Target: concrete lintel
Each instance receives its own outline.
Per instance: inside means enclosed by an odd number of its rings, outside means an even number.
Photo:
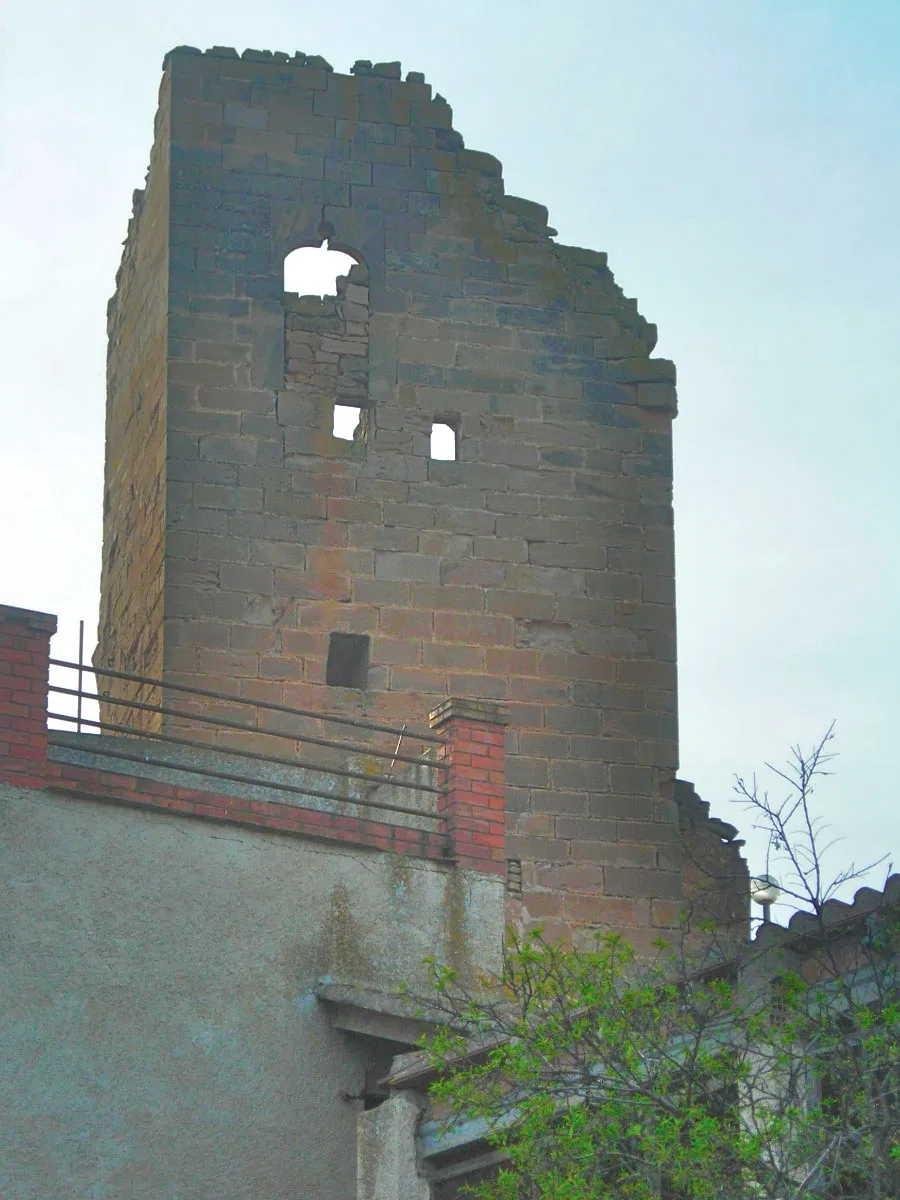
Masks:
[[[396,994],[355,984],[337,983],[322,983],[316,989],[317,998],[327,1005],[333,1027],[346,1031],[411,1047],[417,1046],[423,1035],[429,1033],[438,1022],[416,1015],[416,1006]]]

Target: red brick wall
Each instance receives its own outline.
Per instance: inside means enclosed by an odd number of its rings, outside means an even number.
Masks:
[[[439,809],[444,815],[452,855],[461,866],[501,874],[506,872],[505,829],[505,727],[508,721],[507,713],[497,705],[483,702],[450,699],[429,715],[432,726],[446,736],[447,742],[440,747],[440,759],[447,764],[446,792],[441,798]]]
[[[0,605],[0,781],[20,786],[41,787],[45,784],[47,761],[47,724],[50,639],[57,626],[56,617],[49,614]]]

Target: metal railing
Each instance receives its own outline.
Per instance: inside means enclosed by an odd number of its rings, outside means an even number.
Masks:
[[[50,727],[50,743],[126,762],[321,800],[434,821],[442,820],[434,808],[435,798],[443,793],[446,765],[433,752],[445,739],[430,731],[246,698],[214,690],[51,657],[50,667],[77,673],[74,688],[50,682],[49,693],[76,699],[76,714],[48,711],[48,720],[113,737],[74,741],[66,732]],[[85,690],[84,675],[159,690],[160,704],[104,690]],[[263,745],[271,738],[288,752],[273,753],[236,744],[236,736]],[[190,701],[213,701],[234,711],[234,716],[212,715]],[[251,774],[234,769],[233,758],[275,769]],[[156,745],[195,752],[182,760],[151,750]],[[84,700],[100,703],[99,720],[84,716]],[[126,723],[131,713],[152,717],[154,727]],[[341,792],[321,787],[322,777],[346,782]],[[419,804],[398,801],[417,792]],[[427,748],[416,753],[407,751],[419,743]],[[186,706],[178,706],[178,697],[189,698]],[[342,736],[326,736],[334,726]],[[191,734],[211,734],[212,741]],[[278,717],[277,729],[267,717]]]

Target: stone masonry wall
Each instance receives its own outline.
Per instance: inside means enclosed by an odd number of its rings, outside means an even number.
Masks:
[[[114,296],[108,308],[107,401],[99,657],[95,664],[121,671],[159,677],[163,667],[163,591],[165,564],[165,532],[167,329],[169,246],[169,77],[161,86],[155,138],[145,190],[134,192],[133,209]],[[143,728],[156,728],[160,719],[153,714],[106,705],[103,720]],[[103,684],[113,694],[158,705],[158,689],[104,679]]]
[[[327,454],[335,447],[330,425],[336,404],[361,409],[361,419],[355,438],[365,440],[368,430],[369,375],[368,279],[365,267],[360,264],[351,268],[350,275],[337,279],[338,296],[325,298],[285,294],[285,391],[278,397],[278,418],[285,428],[292,427],[297,444],[285,443],[285,452],[289,454],[299,446],[301,452],[309,453],[309,439],[324,430],[315,452]]]
[[[522,899],[511,899],[512,915],[541,921],[552,931],[597,921],[634,931],[670,925],[683,896],[675,799],[659,792],[677,768],[671,423],[675,410],[674,367],[650,356],[657,335],[615,283],[604,254],[557,245],[542,206],[504,195],[500,164],[492,156],[464,149],[447,104],[415,74],[402,83],[398,64],[357,64],[352,75],[337,75],[321,60],[251,52],[178,50],[166,57],[165,76],[172,95],[171,143],[161,127],[154,154],[171,165],[167,363],[145,364],[147,377],[167,376],[166,538],[163,667],[167,678],[255,698],[417,724],[448,695],[501,700],[509,707],[508,854],[521,861]],[[335,309],[283,295],[284,256],[323,239],[357,258],[368,279],[368,389],[357,401],[368,415],[353,443],[334,438],[328,387],[314,387],[299,349]],[[120,646],[140,646],[139,613],[116,600],[132,586],[133,573],[107,566],[100,658],[121,660]],[[366,689],[328,687],[324,681],[329,637],[334,631],[369,635],[370,664]],[[458,462],[430,459],[430,430],[436,419],[458,430]],[[156,644],[147,643],[144,669],[158,664]]]
[[[685,898],[688,903],[692,930],[700,930],[705,923],[714,922],[722,943],[745,941],[750,935],[750,882],[747,862],[740,853],[744,843],[734,825],[710,815],[710,805],[698,796],[691,782],[676,779],[672,791],[678,806],[681,841],[681,860]]]

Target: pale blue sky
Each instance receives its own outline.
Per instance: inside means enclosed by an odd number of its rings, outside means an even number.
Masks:
[[[547,204],[561,241],[606,250],[618,280],[660,330],[659,353],[678,362],[681,415],[676,424],[676,488],[683,774],[728,818],[731,778],[838,723],[838,774],[821,793],[822,809],[845,839],[835,858],[875,856],[900,844],[893,744],[898,737],[900,642],[895,589],[900,585],[897,373],[900,336],[900,4],[895,0],[602,0],[333,3],[158,0],[152,5],[52,0],[7,11],[0,64],[0,254],[4,387],[0,450],[0,601],[60,613],[63,651],[72,652],[79,616],[96,623],[102,477],[105,314],[134,190],[144,180],[162,53],[179,43],[322,53],[341,71],[358,58],[399,59],[448,98],[466,143],[503,160],[507,191]]]

